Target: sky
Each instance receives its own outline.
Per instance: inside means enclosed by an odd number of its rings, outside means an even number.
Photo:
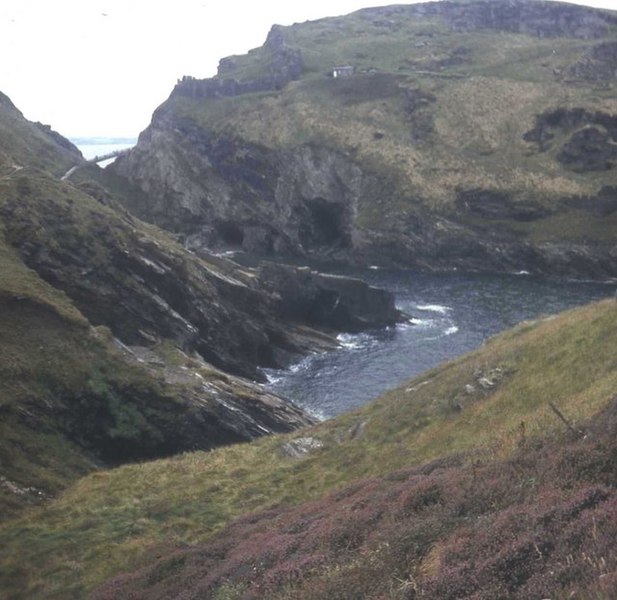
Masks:
[[[364,7],[413,2],[401,0],[218,0],[0,0],[0,91],[7,94],[28,119],[48,124],[67,137],[135,137],[148,125],[153,110],[168,97],[177,80],[185,74],[200,78],[214,76],[220,58],[235,54],[242,54],[263,44],[273,23],[287,25],[328,16],[345,14]],[[617,0],[579,0],[574,3],[617,10]]]

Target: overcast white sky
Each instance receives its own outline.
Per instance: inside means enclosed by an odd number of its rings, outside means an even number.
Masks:
[[[233,54],[240,54],[262,44],[272,24],[287,24],[347,13],[364,7],[400,3],[395,0],[216,0],[0,0],[0,90],[9,96],[27,118],[49,124],[65,136],[135,136],[146,127],[155,108],[166,99],[177,79],[184,75],[207,77],[214,75],[219,58]],[[617,10],[617,0],[580,0],[575,3]]]

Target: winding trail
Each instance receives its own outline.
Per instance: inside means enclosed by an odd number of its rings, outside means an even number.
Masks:
[[[0,180],[5,180],[9,179],[14,176],[17,172],[21,171],[24,167],[19,165],[13,164],[11,167],[12,171],[11,172],[0,177]]]

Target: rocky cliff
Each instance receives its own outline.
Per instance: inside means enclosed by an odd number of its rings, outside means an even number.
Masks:
[[[312,311],[287,313],[281,308],[290,302],[287,289],[299,290],[305,277],[292,268],[279,267],[279,280],[212,255],[195,255],[166,233],[135,218],[121,206],[115,190],[96,180],[101,171],[95,166],[84,169],[76,183],[60,181],[58,176],[83,158],[69,142],[47,127],[28,122],[4,95],[0,99],[0,125],[6,133],[0,144],[0,409],[0,504],[5,515],[56,492],[68,481],[102,464],[113,464],[245,441],[276,432],[284,432],[312,423],[314,419],[288,401],[264,391],[254,380],[264,380],[261,367],[283,367],[300,354],[334,346],[337,331],[394,324],[400,318],[392,296],[356,281],[341,279],[337,286],[316,273],[311,274]]]
[[[614,95],[616,13],[558,3],[529,0],[446,2],[368,9],[346,16],[273,29],[264,47],[222,61],[217,78],[181,81],[158,110],[133,151],[115,163],[114,170],[143,191],[125,203],[141,217],[183,235],[191,248],[242,248],[250,252],[317,256],[349,262],[435,269],[512,270],[601,278],[617,276],[616,211],[612,210],[612,191],[617,185],[614,124],[617,114]],[[355,67],[352,77],[332,78],[332,67],[345,64]]]

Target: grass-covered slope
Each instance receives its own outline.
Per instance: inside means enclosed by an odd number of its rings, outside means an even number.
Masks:
[[[303,75],[282,91],[265,96],[190,100],[172,96],[171,106],[215,130],[232,130],[245,139],[275,148],[306,141],[357,153],[359,159],[397,178],[409,203],[412,195],[436,209],[453,208],[457,191],[480,188],[506,192],[519,201],[532,200],[544,205],[560,197],[597,192],[598,184],[617,184],[615,171],[606,164],[586,176],[569,170],[556,160],[557,151],[573,132],[594,123],[552,120],[553,130],[541,151],[524,136],[544,113],[558,107],[565,109],[581,106],[591,113],[616,114],[612,79],[605,79],[591,68],[598,62],[610,63],[614,56],[609,52],[596,59],[597,48],[616,39],[617,14],[559,3],[478,1],[469,3],[446,2],[415,6],[397,6],[364,10],[342,17],[326,19],[280,28],[285,44],[300,51],[304,62]],[[267,45],[244,56],[234,57],[235,69],[226,69],[220,78],[247,78],[260,76],[253,63],[269,65],[266,57],[270,51]],[[353,65],[356,75],[338,80],[328,76],[334,66]],[[469,18],[469,23],[457,27],[457,14]],[[482,11],[495,13],[495,20],[481,18]],[[581,32],[568,25],[568,20],[581,23]],[[584,31],[584,24],[594,20],[597,27]]]
[[[0,512],[4,520],[31,504],[47,500],[80,476],[102,466],[168,455],[180,451],[246,440],[273,430],[284,430],[309,422],[301,412],[243,380],[228,376],[194,357],[187,356],[171,341],[161,341],[150,352],[145,348],[132,350],[119,343],[106,327],[93,328],[65,294],[41,279],[36,272],[26,267],[15,250],[7,244],[3,235],[0,239],[0,389]]]
[[[438,268],[515,269],[597,276],[616,275],[610,256],[617,228],[616,165],[617,113],[615,86],[617,17],[615,13],[560,3],[526,0],[441,2],[363,10],[346,16],[274,28],[263,47],[222,61],[218,77],[212,80],[183,80],[156,113],[133,153],[118,162],[118,170],[150,194],[148,201],[133,204],[142,216],[170,228],[200,235],[206,244],[237,245],[262,251],[331,254],[347,260]],[[282,67],[299,60],[299,68],[275,89],[262,89]],[[332,68],[343,65],[355,67],[352,77],[332,78]]]
[[[617,333],[617,302],[608,300],[553,317],[523,324],[492,339],[475,352],[436,369],[391,392],[365,408],[291,436],[266,438],[254,443],[111,470],[86,477],[46,507],[5,525],[1,530],[3,587],[16,597],[79,597],[107,578],[162,555],[154,549],[160,544],[203,543],[234,517],[275,505],[291,506],[341,488],[361,478],[382,476],[449,455],[470,456],[462,462],[511,456],[523,439],[558,435],[566,429],[547,404],[552,401],[567,418],[578,425],[607,406],[617,390],[617,360],[614,350]],[[299,445],[314,449],[300,458],[291,456]],[[173,563],[158,573],[176,573]],[[454,477],[468,477],[468,470]]]
[[[247,380],[227,374],[204,360],[208,358],[231,371],[254,370],[259,362],[258,351],[272,336],[289,352],[304,350],[302,341],[286,339],[286,330],[275,320],[267,296],[232,275],[233,265],[197,259],[159,229],[143,224],[115,206],[113,193],[84,180],[80,188],[57,177],[79,156],[63,138],[27,121],[5,96],[0,96],[0,255],[0,517],[3,521],[31,504],[45,501],[83,474],[100,467],[243,441],[275,431],[286,431],[313,422],[302,411]],[[267,350],[261,351],[261,360],[268,360]]]
[[[617,469],[616,450],[617,404],[615,400],[592,421],[585,424],[585,438],[564,434],[552,440],[519,437],[519,447],[509,459],[493,461],[476,456],[470,465],[456,459],[435,461],[419,468],[400,470],[382,477],[363,480],[319,500],[242,517],[221,531],[209,544],[186,547],[172,544],[158,548],[151,563],[129,576],[122,576],[105,584],[92,597],[100,600],[192,598],[319,600],[326,598],[455,599],[614,598],[617,593],[617,549],[613,541],[617,531]]]
[[[84,160],[81,153],[71,142],[54,131],[47,125],[27,121],[19,110],[6,95],[0,92],[0,178],[7,174],[27,166],[50,171],[56,176],[61,176],[72,166]]]

